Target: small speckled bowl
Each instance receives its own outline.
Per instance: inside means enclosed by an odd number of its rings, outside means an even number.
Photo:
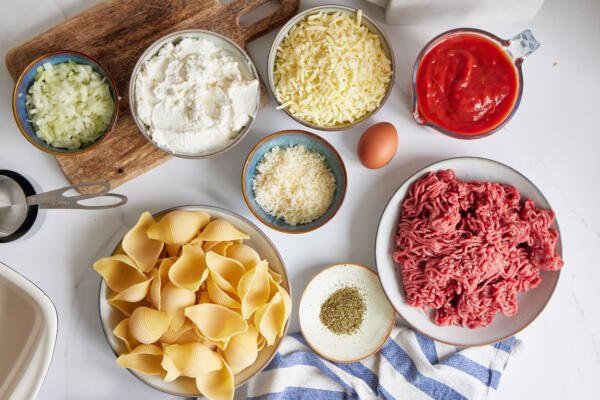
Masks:
[[[376,352],[383,346],[390,335],[395,321],[395,310],[386,298],[376,273],[369,268],[358,264],[346,263],[331,266],[318,273],[307,285],[301,297],[298,314],[302,334],[309,345],[318,355],[335,362],[357,362],[370,356]],[[335,334],[321,322],[320,315],[321,307],[334,292],[345,287],[355,287],[361,294],[365,307],[362,323],[356,332],[349,334]]]
[[[43,55],[32,61],[23,71],[17,81],[13,93],[12,104],[15,121],[20,131],[29,142],[37,148],[47,153],[55,155],[72,155],[79,154],[90,149],[101,141],[112,130],[116,123],[118,114],[119,101],[115,83],[107,70],[97,61],[90,57],[78,52],[66,50],[53,52]],[[35,80],[36,73],[38,68],[47,63],[54,64],[58,64],[70,61],[80,64],[91,66],[93,70],[101,75],[105,80],[109,87],[115,106],[115,110],[110,123],[103,133],[94,142],[82,147],[76,149],[72,149],[53,147],[38,137],[32,124],[28,117],[26,102],[26,95],[28,90]]]
[[[245,162],[242,175],[242,191],[246,204],[255,217],[271,228],[286,233],[304,233],[317,229],[334,217],[341,205],[345,195],[347,183],[347,176],[345,166],[339,154],[331,144],[319,136],[302,130],[285,130],[273,134],[260,141],[250,152]],[[252,182],[257,172],[257,165],[266,153],[276,146],[283,148],[296,145],[303,145],[308,149],[317,152],[323,156],[336,181],[336,187],[333,199],[327,211],[317,219],[309,223],[292,226],[286,223],[281,219],[268,213],[259,206],[255,199]]]

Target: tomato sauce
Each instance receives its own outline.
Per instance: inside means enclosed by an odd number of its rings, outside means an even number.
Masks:
[[[495,129],[505,121],[515,105],[519,90],[519,80],[517,70],[509,55],[495,42],[479,34],[467,33],[459,33],[450,36],[436,44],[423,56],[418,67],[416,85],[418,110],[423,119],[455,133],[467,135],[479,135]]]

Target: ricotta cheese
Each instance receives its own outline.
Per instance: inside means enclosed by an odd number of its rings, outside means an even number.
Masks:
[[[203,155],[218,151],[230,144],[250,121],[257,107],[259,88],[258,80],[254,79],[247,67],[226,50],[203,38],[185,38],[176,44],[167,43],[159,51],[157,55],[146,61],[136,79],[136,108],[140,119],[147,127],[148,133],[154,142],[160,146],[174,152],[190,155]]]

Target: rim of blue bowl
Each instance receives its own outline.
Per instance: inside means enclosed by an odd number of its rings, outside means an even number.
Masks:
[[[86,54],[73,50],[58,50],[42,54],[33,60],[23,69],[15,83],[12,96],[12,109],[15,122],[20,132],[33,146],[42,151],[55,156],[69,156],[81,154],[93,148],[106,138],[106,137],[114,128],[117,122],[119,113],[119,96],[116,84],[107,68],[100,62],[96,59]],[[106,77],[109,85],[111,87],[115,104],[115,111],[111,122],[102,135],[97,138],[94,142],[82,148],[68,150],[70,149],[55,148],[47,143],[45,146],[33,140],[23,126],[17,112],[17,105],[18,89],[24,77],[31,69],[36,64],[43,59],[60,54],[69,55],[75,55],[89,60],[97,65],[102,71]]]
[[[300,234],[309,232],[317,229],[323,226],[331,220],[337,213],[341,207],[344,201],[347,189],[347,183],[348,177],[344,161],[333,145],[320,136],[307,131],[296,129],[289,129],[276,132],[269,135],[257,143],[248,154],[244,163],[241,178],[242,192],[246,205],[253,215],[261,222],[267,226],[279,232],[291,234]],[[251,159],[259,148],[264,144],[277,137],[286,135],[289,134],[299,134],[321,142],[328,148],[340,162],[341,168],[345,181],[342,193],[338,204],[330,215],[320,223],[303,229],[298,229],[290,230],[277,226],[266,220],[254,209],[246,193],[246,178],[249,164]]]

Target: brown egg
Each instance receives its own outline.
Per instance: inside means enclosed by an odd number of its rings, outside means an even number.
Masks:
[[[398,137],[396,129],[391,123],[386,122],[382,122],[370,126],[362,135],[357,145],[358,156],[362,164],[366,167],[372,169],[376,169],[381,168],[390,162],[394,156],[396,152],[398,144]]]

